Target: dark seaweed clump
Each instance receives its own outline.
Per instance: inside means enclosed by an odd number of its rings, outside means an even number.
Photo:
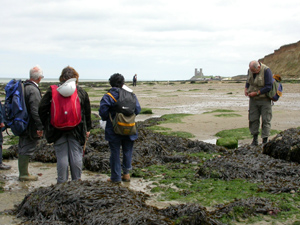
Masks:
[[[130,225],[141,224],[152,224],[154,225],[173,224],[176,219],[184,217],[180,224],[206,224],[215,225],[222,224],[209,216],[206,209],[195,204],[172,206],[162,210],[146,205],[145,201],[149,196],[140,192],[135,192],[124,187],[106,182],[96,181],[74,181],[61,184],[54,185],[44,188],[40,188],[27,195],[17,209],[17,216],[26,218],[25,224],[108,224],[126,224]]]
[[[173,162],[183,162],[187,163],[194,162],[199,162],[199,158],[195,157],[189,157],[185,155],[178,155],[178,153],[192,153],[203,152],[216,153],[226,151],[225,148],[200,141],[195,141],[184,138],[169,136],[154,132],[146,128],[150,126],[155,125],[160,121],[164,119],[160,118],[155,118],[153,119],[149,119],[143,122],[138,122],[138,126],[139,138],[135,141],[132,162],[133,168],[143,168],[148,166],[168,163]],[[85,155],[83,159],[83,162],[85,169],[96,172],[109,173],[110,169],[109,164],[110,151],[108,143],[105,139],[103,130],[95,135],[91,135],[87,142],[86,147]],[[35,161],[56,163],[56,158],[53,144],[48,144],[45,139],[41,139],[38,144],[35,152],[32,158]],[[17,145],[9,147],[8,151],[10,151],[12,156],[17,156]],[[99,122],[97,121],[93,121],[93,128],[99,128]]]
[[[273,193],[287,192],[294,191],[298,191],[300,186],[300,178],[299,180],[300,169],[299,164],[279,159],[274,158],[262,153],[261,146],[253,147],[248,145],[246,146],[240,147],[232,152],[223,153],[223,156],[214,158],[205,162],[199,168],[197,173],[200,178],[216,178],[226,180],[241,179],[245,179],[255,183],[260,183],[259,190],[257,191],[267,191]],[[290,129],[286,132],[289,133]]]
[[[280,133],[266,144],[263,149],[263,153],[273,157],[273,158],[300,163],[300,128],[291,128],[289,129],[284,131]]]

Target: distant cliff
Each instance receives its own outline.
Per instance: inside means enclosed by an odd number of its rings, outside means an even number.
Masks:
[[[274,51],[274,53],[268,55],[261,59],[259,59],[259,61],[267,65],[271,69],[273,74],[279,74],[281,75],[283,79],[299,79],[300,77],[300,41],[296,43],[285,45]]]

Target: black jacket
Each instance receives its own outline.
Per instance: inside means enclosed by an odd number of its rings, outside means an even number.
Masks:
[[[65,131],[57,129],[51,125],[50,121],[51,119],[51,108],[52,92],[51,87],[49,87],[42,99],[40,103],[38,112],[45,129],[45,137],[48,143],[54,142],[60,138],[63,134],[67,132],[71,132],[76,138],[80,143],[82,145],[84,145],[86,138],[86,132],[91,130],[91,111],[89,97],[86,91],[81,88],[82,87],[77,86],[78,95],[80,99],[81,109],[82,120],[81,120],[80,124],[73,129],[69,131]]]

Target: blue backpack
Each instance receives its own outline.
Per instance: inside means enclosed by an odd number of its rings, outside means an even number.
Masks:
[[[26,106],[24,92],[24,85],[22,81],[13,79],[5,86],[5,93],[6,91],[5,101],[3,107],[3,115],[4,121],[6,128],[10,128],[14,135],[19,136],[26,130],[29,122],[29,117]]]

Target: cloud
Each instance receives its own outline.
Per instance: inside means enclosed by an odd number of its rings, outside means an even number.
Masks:
[[[215,0],[207,1],[187,0],[183,2],[167,0],[140,1],[136,0],[113,0],[105,2],[93,0],[45,0],[41,1],[31,0],[22,1],[18,0],[4,0],[0,9],[0,38],[0,74],[12,76],[16,74],[21,74],[33,65],[38,64],[52,76],[56,77],[64,66],[72,64],[75,69],[78,67],[86,77],[102,79],[117,71],[129,77],[136,73],[140,74],[139,79],[169,80],[174,79],[188,79],[192,77],[195,68],[202,68],[205,75],[214,75],[231,76],[246,73],[249,60],[261,58],[283,45],[299,41],[299,31],[294,27],[299,27],[299,3],[294,0],[284,2],[277,0],[256,0],[249,2],[233,0]],[[11,69],[17,62],[19,66]]]

